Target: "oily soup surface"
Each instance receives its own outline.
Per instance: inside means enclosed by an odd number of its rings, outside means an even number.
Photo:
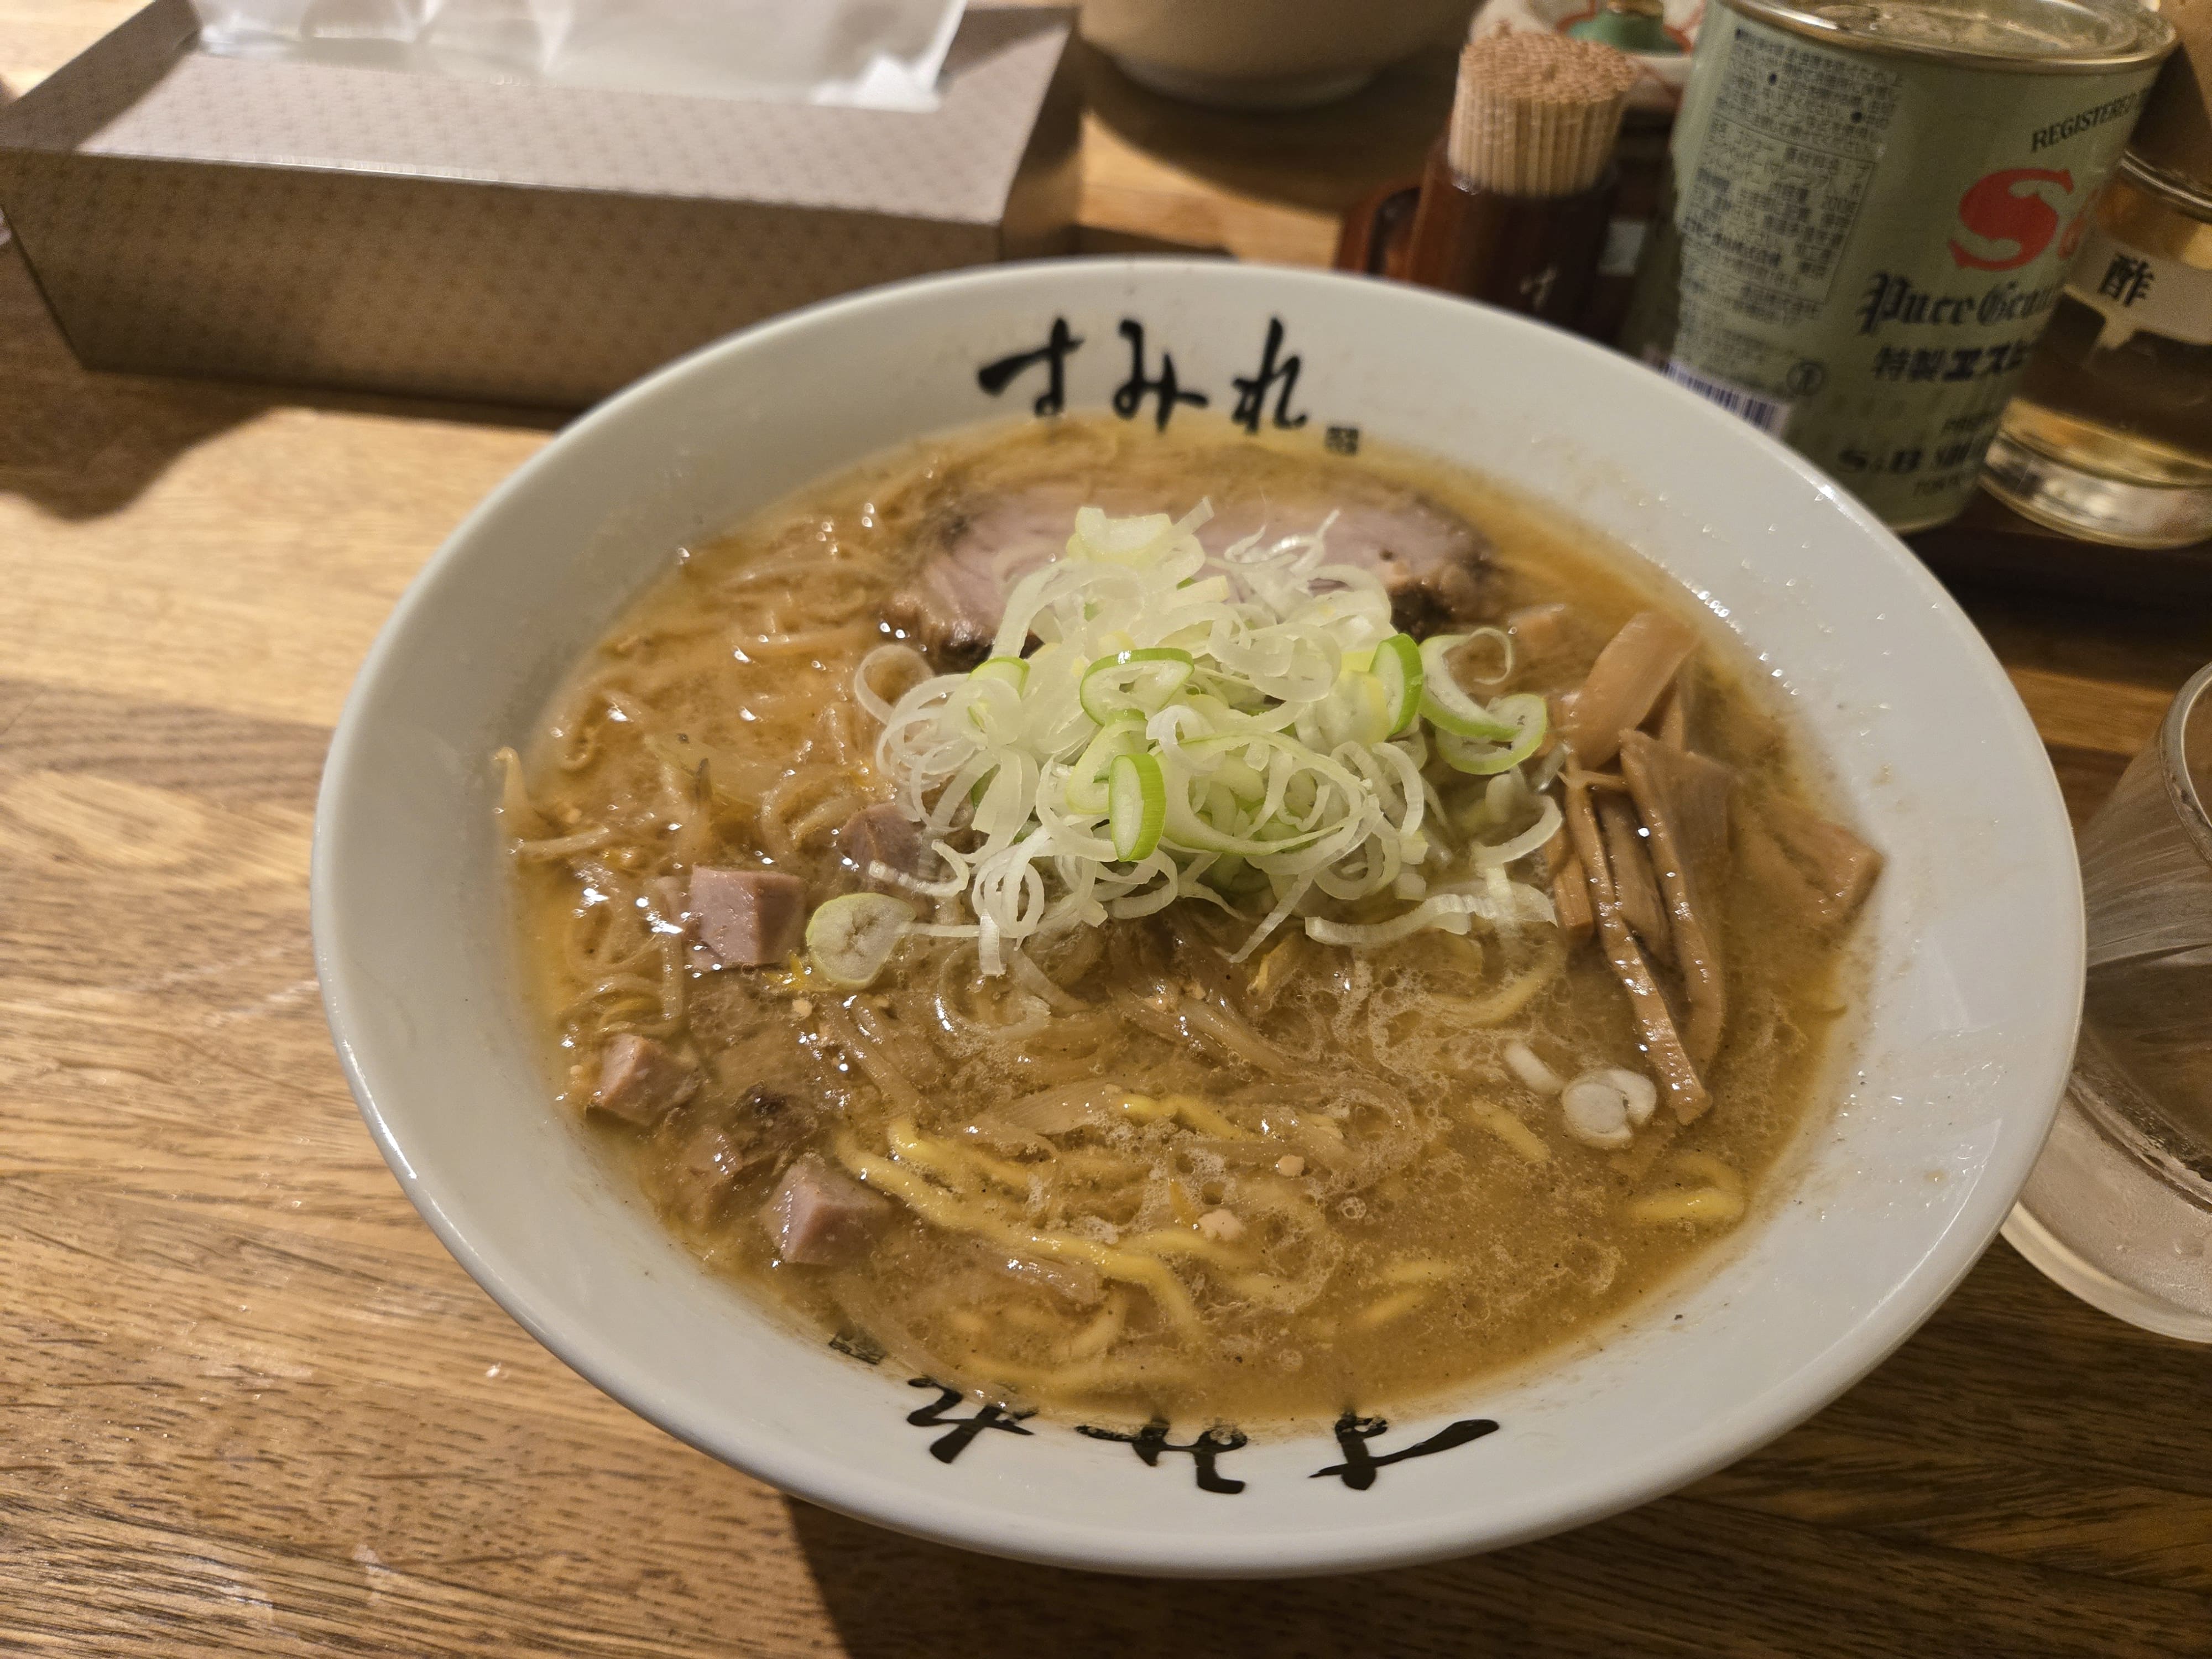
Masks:
[[[1600,946],[1545,926],[1413,939],[1361,951],[1312,942],[1292,922],[1241,965],[1226,962],[1267,904],[1235,916],[1188,901],[1032,951],[1054,994],[981,973],[973,940],[908,938],[869,989],[854,996],[791,968],[729,969],[664,921],[673,882],[696,864],[773,868],[805,878],[813,902],[852,886],[832,839],[852,812],[892,793],[872,763],[877,726],[851,690],[860,658],[890,637],[884,605],[971,502],[1039,479],[1074,483],[1073,498],[1182,515],[1203,497],[1254,493],[1282,506],[1285,530],[1310,530],[1334,500],[1409,489],[1466,518],[1491,539],[1493,614],[1564,602],[1547,642],[1521,655],[1513,690],[1571,690],[1626,617],[1653,606],[1695,622],[1689,598],[1475,478],[1402,458],[1340,459],[1302,434],[1260,441],[1194,420],[1163,436],[1129,423],[1072,419],[934,442],[865,465],[684,556],[580,665],[537,732],[524,769],[540,834],[521,843],[525,955],[563,1106],[586,1121],[700,1259],[817,1330],[988,1396],[1119,1419],[1306,1421],[1414,1399],[1596,1332],[1727,1232],[1810,1109],[1839,992],[1836,937],[1784,915],[1756,881],[1732,880],[1718,896],[1730,1011],[1705,1115],[1682,1127],[1662,1109],[1627,1150],[1597,1150],[1565,1131],[1560,1101],[1520,1081],[1504,1054],[1521,1042],[1560,1076],[1640,1063],[1637,1026]],[[895,1169],[914,1194],[848,1265],[781,1263],[761,1209],[796,1156],[844,1170]],[[1692,745],[1738,769],[1738,799],[1799,793],[1789,747],[1708,641],[1686,672]],[[587,1111],[604,1044],[625,1031],[653,1036],[698,1071],[690,1098],[656,1126],[637,1129]],[[1224,1012],[1230,1044],[1146,1011],[1163,985]],[[1471,811],[1486,781],[1430,769],[1450,812]],[[1541,853],[1515,869],[1543,884]]]

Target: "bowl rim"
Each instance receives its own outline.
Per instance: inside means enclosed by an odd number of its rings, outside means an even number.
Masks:
[[[1063,273],[1346,289],[1380,279],[1328,270],[1172,256],[1081,256],[966,269],[887,283],[783,313],[697,348],[632,384],[564,427],[472,508],[420,568],[393,606],[356,674],[333,732],[318,794],[310,867],[311,928],[321,999],[343,1073],[372,1138],[412,1205],[460,1266],[518,1324],[586,1380],[675,1437],[792,1496],[911,1536],[1045,1565],[1166,1577],[1271,1577],[1371,1571],[1437,1561],[1517,1544],[1603,1519],[1671,1492],[1748,1455],[1820,1411],[1886,1360],[1942,1305],[1996,1237],[2034,1163],[2057,1108],[2078,1028],[2085,928],[2077,878],[2053,958],[2073,965],[2070,1012],[2019,1054],[2025,1086],[2007,1115],[2040,1114],[2040,1133],[2014,1139],[2008,1164],[1994,1158],[1967,1200],[1901,1279],[1779,1383],[1615,1474],[1566,1510],[1503,1529],[1471,1508],[1462,1522],[1358,1520],[1304,1535],[1257,1538],[1246,1548],[1225,1528],[1206,1559],[1168,1559],[1158,1543],[1127,1529],[1068,1516],[1047,1526],[948,1492],[934,1495],[921,1513],[908,1487],[842,1460],[833,1448],[754,1438],[681,1409],[650,1374],[550,1307],[510,1269],[496,1244],[471,1238],[464,1181],[415,1166],[357,1054],[352,1033],[370,1018],[338,936],[345,811],[369,739],[371,708],[417,616],[431,607],[485,526],[566,462],[575,444],[684,381],[785,335],[832,325],[845,316],[913,305],[943,289],[1026,287]],[[1793,450],[1655,373],[1649,382],[1685,421],[1706,421],[1761,448],[1877,544],[1910,592],[1929,605],[1964,651],[2035,798],[2015,805],[2014,824],[2039,829],[2073,870],[2071,823],[2043,741],[1995,653],[1942,585],[1867,507]],[[1625,368],[1634,363],[1599,344],[1487,307],[1490,325],[1542,331],[1553,349]],[[1398,283],[1381,283],[1397,302],[1435,307],[1440,320],[1471,302]]]

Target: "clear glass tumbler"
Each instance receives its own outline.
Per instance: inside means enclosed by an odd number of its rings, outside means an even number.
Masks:
[[[2212,666],[2206,666],[2180,690],[2153,744],[2136,757],[2080,840],[2089,941],[2083,1024],[2070,1082],[2051,1138],[2003,1231],[2008,1242],[2054,1281],[2101,1310],[2152,1331],[2212,1343]]]

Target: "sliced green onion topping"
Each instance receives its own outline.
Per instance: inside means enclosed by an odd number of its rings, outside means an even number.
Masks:
[[[1475,636],[1471,634],[1433,635],[1419,646],[1419,657],[1425,673],[1419,703],[1423,715],[1440,731],[1493,742],[1509,741],[1516,735],[1515,728],[1496,718],[1491,711],[1460,687],[1447,660],[1451,651]]]
[[[1133,713],[1148,715],[1158,711],[1193,677],[1194,659],[1190,652],[1171,647],[1123,650],[1092,662],[1085,672],[1079,695],[1083,711],[1101,725],[1122,714]]]
[[[1543,739],[1540,702],[1505,697],[1488,706],[1460,686],[1443,658],[1472,634],[1416,643],[1393,626],[1390,596],[1372,572],[1328,561],[1323,532],[1257,538],[1210,556],[1194,533],[1210,513],[1203,505],[1185,518],[1110,519],[1091,507],[1079,510],[1064,555],[1036,567],[1009,592],[993,657],[974,672],[925,678],[883,710],[875,763],[947,872],[926,890],[963,908],[902,927],[975,939],[984,975],[1005,972],[1007,951],[1041,934],[1154,912],[1183,896],[1239,904],[1255,920],[1238,959],[1295,916],[1321,925],[1313,936],[1366,945],[1425,928],[1518,927],[1550,913],[1539,891],[1508,876],[1498,849],[1533,848],[1557,830],[1531,794],[1514,793],[1492,820],[1424,828],[1452,778],[1435,760],[1439,744],[1473,767],[1511,769]],[[1395,900],[1412,907],[1357,922],[1334,921],[1335,906]],[[1453,881],[1483,878],[1483,902],[1431,902]]]
[[[1381,641],[1376,650],[1370,670],[1383,689],[1386,700],[1387,735],[1399,737],[1411,729],[1419,715],[1425,676],[1419,644],[1409,635],[1399,632]]]
[[[1528,758],[1542,743],[1548,724],[1548,709],[1542,697],[1531,694],[1517,694],[1496,700],[1490,711],[1508,726],[1509,737],[1495,742],[1462,736],[1449,731],[1439,731],[1437,738],[1437,753],[1449,765],[1463,773],[1477,775],[1502,774]]]
[[[1148,858],[1158,843],[1165,816],[1166,791],[1160,763],[1151,754],[1122,754],[1111,762],[1109,781],[1109,818],[1116,859],[1125,863]]]
[[[1345,743],[1376,744],[1390,736],[1389,694],[1378,677],[1369,672],[1348,669],[1340,673],[1328,696],[1315,708],[1312,720],[1303,726],[1298,734],[1318,747],[1330,749]]]
[[[815,910],[805,929],[805,944],[815,969],[833,983],[844,988],[861,988],[872,983],[915,917],[910,906],[895,896],[866,891],[830,899]]]
[[[1095,815],[1108,811],[1107,772],[1114,760],[1119,757],[1143,752],[1146,743],[1143,720],[1133,713],[1117,716],[1099,729],[1068,774],[1064,787],[1064,796],[1070,811]]]

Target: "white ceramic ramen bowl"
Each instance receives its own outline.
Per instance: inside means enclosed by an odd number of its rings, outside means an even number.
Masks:
[[[1506,1545],[1620,1511],[1725,1464],[1820,1408],[1879,1362],[1939,1304],[1993,1237],[2043,1142],[2074,1042],[2082,959],[2081,908],[2068,824],[2038,737],[1996,662],[1959,610],[1891,534],[1788,450],[1632,362],[1549,329],[1455,300],[1360,278],[1210,262],[1089,261],[1011,265],[866,292],[773,321],[671,366],[567,429],[467,519],[401,601],[361,673],[329,754],[312,876],[317,957],[334,1036],[366,1119],[410,1197],[465,1267],[526,1327],[586,1377],[675,1435],[795,1495],[903,1531],[1006,1555],[1089,1568],[1187,1575],[1291,1574],[1378,1567]],[[981,375],[1046,343],[1058,319],[1079,341],[1060,363],[1067,407],[1105,410],[1138,364],[1231,410],[1282,325],[1263,420],[1283,408],[1345,447],[1371,435],[1425,448],[1559,503],[1672,571],[1771,673],[1773,696],[1832,770],[1837,795],[1890,860],[1863,923],[1871,963],[1859,1031],[1838,1061],[1832,1111],[1804,1135],[1781,1194],[1747,1220],[1717,1266],[1653,1297],[1595,1343],[1351,1438],[1263,1438],[1216,1460],[1216,1491],[1200,1488],[1188,1423],[1149,1467],[1129,1446],[1039,1419],[1012,1431],[884,1364],[871,1369],[776,1322],[699,1268],[549,1101],[512,955],[508,875],[494,825],[494,749],[522,739],[554,684],[680,545],[732,525],[796,487],[915,434],[1030,413],[1054,382],[1049,360]]]

